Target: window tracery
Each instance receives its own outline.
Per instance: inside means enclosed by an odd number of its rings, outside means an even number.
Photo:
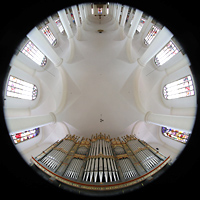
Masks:
[[[64,28],[59,18],[55,20],[55,22],[61,34],[62,33],[63,35],[64,31]]]
[[[192,96],[195,95],[193,82],[191,76],[189,75],[171,83],[167,84],[163,87],[163,94],[165,99],[175,99],[179,98]]]
[[[156,65],[158,66],[162,65],[169,60],[180,51],[179,49],[173,41],[171,40],[160,52],[156,55],[154,60]]]
[[[41,29],[41,30],[52,46],[55,46],[57,44],[57,40],[51,30],[50,30],[48,25],[46,25],[46,26]]]
[[[37,98],[38,90],[36,86],[37,85],[32,84],[15,77],[11,75],[10,76],[7,85],[7,96],[21,99],[30,100],[35,100]]]
[[[162,134],[166,137],[174,140],[185,144],[188,140],[190,136],[190,133],[188,133],[184,132],[169,128],[165,127],[162,127],[161,132],[162,130]]]
[[[25,44],[21,49],[20,52],[21,52],[36,63],[37,64],[41,66],[45,66],[47,62],[47,57],[34,45],[32,41],[28,40]]]
[[[157,26],[153,25],[149,31],[147,35],[144,40],[144,44],[147,45],[151,44],[151,43],[156,36],[160,30]]]
[[[40,131],[40,129],[38,128],[34,128],[36,129],[33,129],[17,133],[11,135],[11,137],[15,144],[17,144],[28,140],[34,138],[39,135]]]
[[[137,29],[136,30],[137,33],[141,33],[139,32],[141,31],[144,24],[146,20],[143,18],[141,18],[140,20],[140,24],[139,22]]]

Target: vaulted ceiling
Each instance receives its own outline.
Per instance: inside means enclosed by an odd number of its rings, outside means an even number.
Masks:
[[[98,17],[91,16],[87,25],[81,33],[81,41],[75,40],[75,47],[76,49],[74,57],[70,64],[64,63],[63,65],[68,75],[68,97],[66,107],[60,115],[58,120],[66,122],[69,127],[74,127],[81,136],[89,136],[100,132],[109,134],[114,137],[119,136],[130,125],[139,120],[143,119],[144,115],[137,107],[134,96],[135,95],[133,82],[135,71],[137,67],[137,63],[129,63],[124,48],[126,40],[121,39],[119,30],[110,16],[103,17],[100,21]],[[102,34],[98,32],[99,29],[104,30]]]

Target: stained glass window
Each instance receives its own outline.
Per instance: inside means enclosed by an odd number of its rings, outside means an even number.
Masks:
[[[98,14],[102,14],[102,8],[98,8]]]
[[[157,26],[153,25],[147,35],[144,40],[144,44],[147,45],[151,44],[151,43],[156,36],[157,34],[160,30]]]
[[[55,21],[58,28],[61,34],[62,33],[63,35],[64,31],[64,28],[60,20],[61,19],[56,19]]]
[[[33,84],[27,82],[17,78],[11,75],[10,75],[7,86],[7,96],[12,97],[23,99],[30,100],[35,100],[37,97],[38,91],[37,87]]]
[[[140,19],[140,23],[139,23],[137,28],[136,31],[137,33],[141,33],[139,32],[141,31],[143,26],[145,22],[145,20],[146,19],[142,18]]]
[[[26,56],[32,60],[37,64],[41,66],[42,66],[46,65],[47,61],[47,57],[33,44],[29,39],[24,46],[22,48],[20,52],[21,52],[26,55]]]
[[[73,13],[71,13],[72,20],[75,25],[75,21]]]
[[[20,142],[26,141],[35,137],[39,135],[40,129],[38,128],[34,128],[36,129],[33,129],[17,133],[11,135],[11,137],[13,140],[15,144],[22,143]]]
[[[162,130],[162,134],[166,137],[174,140],[185,144],[188,140],[191,134],[192,133],[188,133],[180,131],[165,127],[162,127],[161,132]]]
[[[194,92],[194,88],[192,79],[190,75],[187,76],[171,83],[165,85],[163,89],[163,94],[166,100],[167,99],[174,99],[178,98],[191,96],[195,94]]]
[[[52,46],[55,46],[57,42],[57,40],[53,34],[51,30],[50,30],[48,25],[46,25],[46,26],[41,29],[41,30]]]
[[[158,66],[162,65],[170,59],[180,51],[173,41],[171,40],[159,53],[155,56],[155,60],[154,60],[156,65]]]

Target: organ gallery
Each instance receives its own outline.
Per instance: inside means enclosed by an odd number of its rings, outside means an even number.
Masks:
[[[50,146],[39,155],[31,158],[34,165],[48,175],[50,179],[52,176],[54,179],[62,184],[66,184],[80,189],[95,190],[114,190],[119,189],[140,183],[147,179],[153,179],[153,175],[159,171],[170,162],[170,157],[166,157],[161,153],[149,145],[144,141],[138,139],[132,135],[127,135],[120,138],[112,138],[108,135],[100,133],[100,134],[93,135],[89,138],[67,135],[66,137]]]
[[[168,168],[179,160],[181,153],[191,145],[187,145],[193,137],[193,129],[196,119],[198,90],[196,86],[196,74],[191,71],[194,67],[187,52],[179,39],[168,24],[162,24],[153,12],[149,13],[141,8],[119,3],[104,2],[106,3],[87,3],[70,5],[69,7],[61,6],[42,18],[38,23],[33,23],[23,36],[9,61],[4,86],[3,106],[7,136],[15,149],[23,159],[26,167],[40,175],[38,180],[40,184],[40,177],[47,185],[47,191],[54,184],[56,189],[83,195],[98,196],[124,194],[140,189],[149,184],[150,186],[169,172]],[[174,173],[186,175],[184,171],[197,158],[184,161],[184,167],[177,168]],[[28,176],[23,169],[19,167],[16,174]],[[169,181],[168,185],[163,188],[165,191],[174,184]],[[33,184],[36,189],[43,189],[37,182]],[[168,11],[162,15],[176,14]],[[8,166],[14,166],[11,158]],[[15,30],[17,34],[21,34],[19,30]],[[174,21],[176,26],[177,17]],[[14,153],[10,156],[15,158]],[[189,31],[188,27],[183,29]],[[196,155],[192,153],[187,155]]]

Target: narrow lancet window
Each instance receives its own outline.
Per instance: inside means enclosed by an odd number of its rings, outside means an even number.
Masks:
[[[36,63],[37,64],[41,66],[45,66],[47,62],[47,57],[34,45],[32,41],[28,40],[25,44],[21,49],[20,52],[21,52]]]
[[[65,33],[64,28],[59,18],[55,20],[55,22],[61,34],[62,33],[63,35],[64,31]]]
[[[143,18],[140,19],[140,24],[139,22],[138,26],[136,30],[136,33],[140,33],[140,31],[141,31],[144,24],[146,20]]]
[[[42,32],[48,40],[52,46],[55,46],[57,44],[57,40],[51,30],[50,30],[48,25],[47,25],[41,29]]]
[[[21,99],[30,100],[35,100],[37,97],[38,91],[37,87],[33,84],[27,82],[17,78],[11,75],[10,75],[7,86],[7,95],[8,97],[12,97]]]
[[[160,30],[157,26],[153,25],[149,31],[147,35],[144,40],[144,44],[147,45],[151,44],[151,43],[156,36]]]
[[[167,99],[175,99],[184,97],[188,97],[193,95],[195,94],[194,89],[194,87],[192,79],[190,75],[186,76],[185,77],[171,83],[167,84],[163,87],[163,94],[166,100]]]
[[[155,60],[154,60],[156,65],[158,66],[162,65],[169,60],[180,51],[179,49],[173,41],[171,40],[159,53],[155,56]]]

